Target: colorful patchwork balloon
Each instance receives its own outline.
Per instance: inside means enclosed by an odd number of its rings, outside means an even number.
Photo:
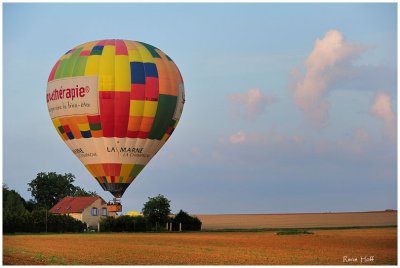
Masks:
[[[138,41],[120,40],[102,40],[82,44],[70,50],[57,61],[50,73],[47,86],[46,99],[51,119],[58,133],[63,140],[105,190],[110,192],[119,199],[130,184],[170,137],[179,122],[185,101],[183,80],[177,67],[170,57],[156,47]]]

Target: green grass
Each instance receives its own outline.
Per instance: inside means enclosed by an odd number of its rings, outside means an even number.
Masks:
[[[314,234],[314,233],[307,230],[301,229],[289,229],[291,230],[286,230],[275,233],[278,235],[290,235],[307,234]]]
[[[12,247],[8,248],[5,248],[3,252],[3,254],[7,254],[11,255],[17,253],[21,254],[27,257],[31,258],[44,264],[54,264],[52,265],[62,264],[62,265],[66,264],[64,259],[63,258],[59,258],[55,256],[52,256],[48,258],[44,257],[42,253],[35,253],[23,251],[20,250]]]

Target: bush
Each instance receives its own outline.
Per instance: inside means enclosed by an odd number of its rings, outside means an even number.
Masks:
[[[179,231],[179,224],[181,224],[181,230],[184,231],[197,231],[201,230],[201,227],[202,223],[197,217],[191,216],[186,212],[182,210],[180,210],[178,214],[173,218],[172,223],[172,230],[175,231]]]
[[[145,232],[147,230],[147,226],[148,224],[146,220],[143,216],[136,216],[131,218],[134,218],[135,226],[135,231],[138,232]]]
[[[133,217],[133,216],[124,215],[117,218],[109,217],[108,217],[101,219],[100,224],[100,231],[103,232],[143,232],[148,230],[147,226],[148,224],[144,217],[142,216],[137,216]]]
[[[108,216],[104,218],[101,218],[100,223],[100,232],[110,232],[114,230],[115,220],[113,217]]]
[[[27,212],[21,215],[18,214],[6,213],[3,214],[4,218],[4,222],[3,229],[4,233],[27,232],[32,232],[37,233],[46,231],[46,209],[41,209],[39,210],[35,210],[31,212]],[[86,224],[67,215],[63,215],[53,214],[47,213],[47,232],[83,232],[86,228]],[[11,226],[10,223],[15,223]]]
[[[83,232],[86,228],[86,224],[70,216],[61,214],[53,214],[47,213],[47,231],[50,232]],[[45,208],[40,210],[34,210],[32,213],[32,232],[46,232],[46,212]]]
[[[30,232],[32,227],[30,223],[31,221],[31,216],[29,212],[19,213],[10,213],[10,211],[3,211],[3,232],[5,233],[26,232]]]
[[[289,230],[285,230],[275,233],[278,235],[290,235],[307,234],[312,234],[314,233],[306,230],[300,229],[287,229]]]

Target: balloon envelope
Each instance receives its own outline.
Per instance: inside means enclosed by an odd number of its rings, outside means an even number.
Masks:
[[[145,43],[126,40],[102,40],[82,44],[66,52],[56,63],[50,73],[47,86],[46,99],[51,119],[59,135],[95,178],[105,191],[109,191],[116,197],[121,197],[126,189],[151,159],[167,141],[177,125],[181,115],[184,103],[184,87],[181,75],[177,67],[170,57],[157,48]]]
[[[126,215],[134,217],[139,216],[143,216],[143,214],[139,212],[135,211],[129,211],[131,212],[126,213]]]

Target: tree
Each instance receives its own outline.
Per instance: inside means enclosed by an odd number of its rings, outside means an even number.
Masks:
[[[76,177],[73,174],[69,173],[63,175],[52,172],[46,173],[42,172],[37,174],[37,177],[29,183],[28,182],[29,187],[28,191],[31,191],[31,194],[37,207],[42,207],[48,209],[52,207],[63,198],[67,196],[92,196],[98,194],[95,192],[87,192],[83,189],[77,186],[72,185]]]
[[[5,233],[19,231],[26,227],[29,213],[24,206],[25,201],[15,190],[11,190],[5,185],[3,185],[3,230]]]
[[[12,211],[17,212],[25,211],[26,209],[24,205],[25,201],[19,194],[19,193],[14,190],[10,190],[7,185],[3,184],[3,208],[4,210],[8,210],[8,209]]]
[[[87,191],[82,188],[78,186],[75,186],[75,189],[71,196],[77,197],[80,196],[96,196],[99,194],[95,193],[97,192]]]
[[[201,227],[202,223],[198,218],[194,216],[190,216],[186,211],[180,210],[178,214],[177,213],[172,222],[173,222],[173,230],[179,231],[179,225],[181,224],[182,231],[196,231],[201,230]]]
[[[164,196],[159,194],[159,195],[155,197],[151,197],[147,198],[149,199],[144,205],[142,212],[145,217],[149,223],[156,227],[156,230],[158,230],[160,226],[164,226],[167,221],[168,223],[169,219],[169,214],[171,213],[170,206],[170,200],[169,200],[165,197]]]

